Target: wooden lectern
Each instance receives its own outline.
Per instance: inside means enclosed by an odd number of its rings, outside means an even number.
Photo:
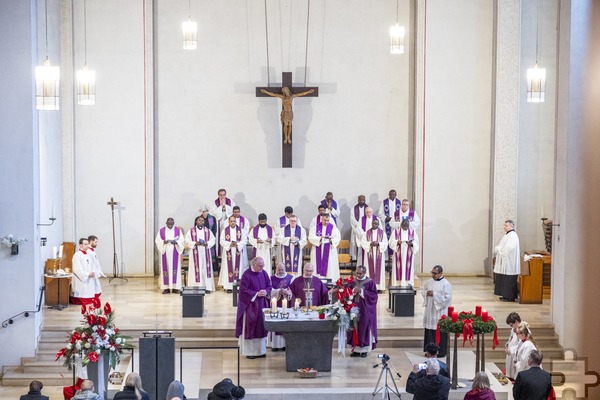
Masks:
[[[519,300],[521,304],[541,304],[543,300],[551,298],[551,270],[552,258],[551,254],[545,251],[533,250],[525,251],[525,255],[539,254],[543,257],[536,257],[532,258],[528,261],[521,261],[521,274],[519,278],[520,293]]]

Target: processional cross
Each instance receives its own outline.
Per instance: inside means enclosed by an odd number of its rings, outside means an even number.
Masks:
[[[276,97],[282,99],[282,110],[280,116],[282,127],[282,168],[292,168],[292,134],[293,112],[292,107],[293,99],[297,97],[318,97],[318,87],[292,87],[292,72],[282,72],[282,83],[281,87],[256,87],[256,97]]]

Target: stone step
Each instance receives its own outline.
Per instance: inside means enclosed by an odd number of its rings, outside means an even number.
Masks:
[[[5,367],[2,379],[2,386],[18,386],[26,388],[32,380],[38,380],[44,383],[44,385],[51,386],[68,386],[72,384],[72,372],[64,368],[64,372],[63,374],[53,371],[38,373],[25,373],[22,366],[17,367]]]

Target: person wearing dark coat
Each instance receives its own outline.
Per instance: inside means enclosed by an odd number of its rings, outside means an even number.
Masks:
[[[29,390],[28,394],[20,396],[20,400],[49,400],[49,397],[41,394],[41,391],[43,387],[43,383],[39,381],[35,380],[31,382],[29,386]]]
[[[476,373],[472,386],[471,390],[467,392],[463,400],[496,400],[493,390],[491,390],[490,385],[489,379],[487,375],[484,371],[480,371]]]
[[[450,380],[447,378],[439,374],[440,367],[437,358],[431,358],[426,361],[426,375],[420,378],[416,377],[419,370],[419,365],[415,363],[413,371],[409,374],[406,387],[407,392],[414,395],[412,400],[447,400],[449,395],[450,387]]]
[[[437,359],[440,367],[439,374],[450,379],[449,371],[446,363],[438,359],[437,358],[439,351],[439,347],[435,342],[431,342],[425,345],[425,356],[428,358],[433,358]],[[426,375],[426,370],[422,369],[417,372],[417,378],[420,378]]]
[[[143,390],[141,378],[138,373],[132,372],[127,376],[125,381],[125,385],[122,391],[117,392],[114,396],[113,400],[150,400],[148,393]]]
[[[538,350],[531,350],[528,361],[529,369],[519,372],[516,378],[513,388],[513,396],[514,400],[546,400],[551,392],[552,388],[551,379],[551,374],[541,369],[540,365],[541,365],[543,358],[542,352]]]

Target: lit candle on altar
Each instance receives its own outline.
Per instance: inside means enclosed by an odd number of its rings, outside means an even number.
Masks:
[[[274,296],[271,300],[271,311],[272,313],[276,313],[277,311],[277,298],[275,297]]]
[[[482,312],[481,319],[482,317],[482,322],[488,322],[489,319],[488,312],[487,310],[483,310]]]
[[[53,258],[56,259],[58,255],[58,247],[54,246],[56,247],[53,247]]]
[[[458,313],[457,311],[453,311],[452,314],[452,323],[456,323],[458,320]]]
[[[480,306],[476,306],[475,311],[475,315],[478,317],[480,317],[482,312],[482,307]]]
[[[453,306],[449,306],[448,308],[448,312],[447,315],[451,317],[454,311],[454,307]]]
[[[282,301],[282,312],[283,314],[287,313],[288,300],[285,297]]]
[[[301,300],[298,298],[296,299],[295,300],[294,308],[297,312],[300,307]]]

